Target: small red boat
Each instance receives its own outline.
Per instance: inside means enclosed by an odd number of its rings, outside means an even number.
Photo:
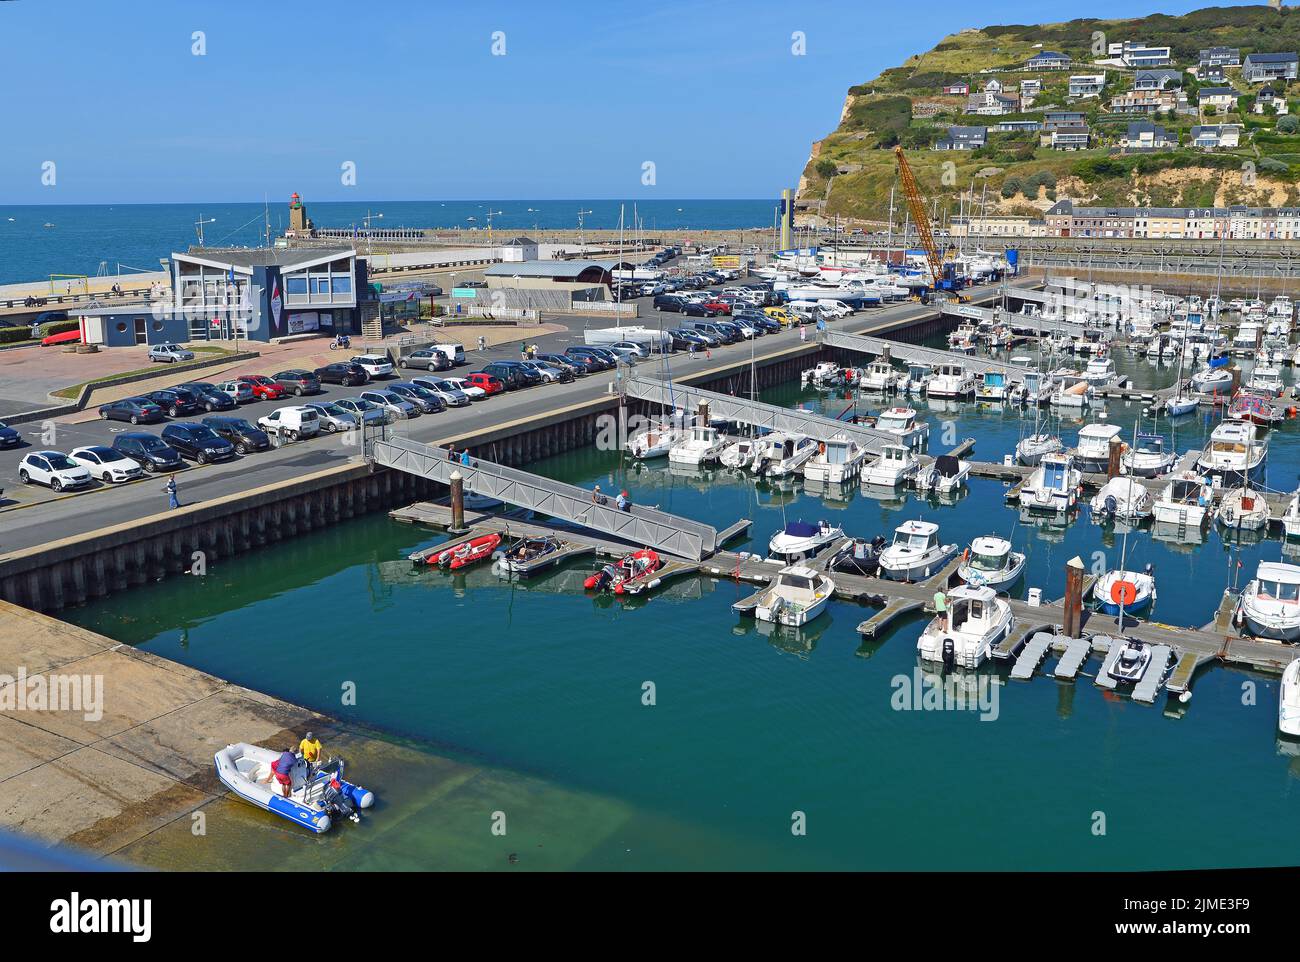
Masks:
[[[426,563],[456,570],[469,566],[490,556],[502,541],[500,534],[490,534],[475,538],[456,546],[429,556]]]
[[[616,594],[637,593],[645,587],[653,587],[654,575],[662,565],[662,561],[656,552],[648,548],[639,550],[622,558],[617,564],[606,565],[599,571],[588,577],[584,582],[584,586],[587,590],[610,591]]]

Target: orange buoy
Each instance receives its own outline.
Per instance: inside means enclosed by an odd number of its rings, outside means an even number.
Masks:
[[[1129,581],[1120,580],[1113,583],[1110,592],[1112,601],[1120,605],[1127,606],[1131,605],[1136,601],[1137,589],[1135,584]]]

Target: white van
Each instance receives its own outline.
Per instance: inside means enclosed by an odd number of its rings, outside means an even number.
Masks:
[[[854,312],[849,306],[838,300],[832,299],[817,299],[816,304],[824,313],[836,318],[842,318],[850,315]]]
[[[442,343],[429,345],[429,349],[443,353],[454,366],[458,365],[462,365],[466,363],[465,351],[463,345],[458,343]]]
[[[320,432],[320,418],[316,411],[306,406],[285,406],[277,409],[259,419],[257,423],[259,427],[271,434],[286,436],[288,440],[296,440],[313,436]]]

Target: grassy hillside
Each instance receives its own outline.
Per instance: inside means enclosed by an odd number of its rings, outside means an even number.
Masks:
[[[1170,113],[1153,118],[1186,146],[1191,127],[1199,123],[1239,123],[1246,127],[1239,150],[1211,154],[1184,146],[1160,155],[1121,156],[1116,141],[1131,121],[1145,118],[1107,111],[1111,98],[1129,89],[1133,72],[1109,68],[1107,89],[1101,99],[1069,101],[1068,73],[1097,71],[1086,66],[1106,55],[1093,53],[1097,33],[1109,42],[1136,41],[1171,46],[1176,70],[1195,67],[1201,48],[1220,45],[1240,48],[1242,52],[1300,52],[1300,10],[1252,6],[1203,9],[1183,16],[1154,15],[1128,20],[1082,19],[1059,24],[994,26],[950,35],[932,49],[849,90],[839,127],[814,146],[800,182],[799,199],[805,208],[852,219],[883,220],[888,210],[890,189],[896,182],[892,147],[902,144],[926,194],[956,212],[958,194],[972,185],[1005,212],[1044,210],[1058,197],[1071,197],[1080,203],[1191,206],[1238,203],[1269,205],[1300,203],[1300,133],[1271,113],[1258,116],[1251,111],[1258,88],[1242,81],[1239,68],[1229,68],[1227,81],[1241,96],[1236,113],[1203,117]],[[930,148],[954,124],[989,127],[1004,119],[1040,119],[1044,108],[1083,110],[1094,133],[1093,149],[1067,153],[1040,146],[1037,133],[990,134],[988,146],[976,151],[935,152]],[[943,87],[963,81],[977,92],[993,76],[1013,91],[1025,77],[1043,81],[1043,92],[1028,111],[1007,117],[966,116],[966,97],[943,95]],[[1077,63],[1072,71],[1025,73],[1024,62],[1043,49],[1069,54]],[[1183,88],[1195,106],[1198,82],[1191,73],[1183,73]],[[1300,99],[1290,100],[1292,114],[1300,113]],[[1300,98],[1294,86],[1287,95]]]

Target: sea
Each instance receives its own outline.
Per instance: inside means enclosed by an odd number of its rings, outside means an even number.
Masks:
[[[841,600],[804,630],[768,630],[730,609],[754,588],[730,579],[686,578],[652,595],[624,600],[583,591],[590,558],[526,582],[506,580],[486,565],[458,575],[411,566],[406,555],[444,537],[376,514],[221,563],[204,578],[175,578],[67,611],[63,617],[122,641],[440,754],[468,757],[506,773],[512,817],[559,820],[564,826],[547,844],[581,850],[569,865],[593,869],[1153,870],[1295,864],[1300,845],[1273,827],[1289,824],[1300,802],[1300,746],[1276,733],[1278,678],[1214,666],[1197,677],[1191,702],[1144,705],[1094,686],[1097,659],[1073,682],[1011,680],[1003,667],[962,676],[968,697],[923,698],[939,677],[916,659],[924,617],[905,618],[879,639],[865,642],[855,629],[872,609]],[[977,479],[953,503],[852,486],[834,496],[723,471],[679,471],[664,463],[634,464],[618,452],[584,449],[531,464],[530,470],[588,487],[628,491],[634,500],[721,526],[752,518],[752,539],[739,548],[764,552],[769,537],[790,521],[827,519],[868,538],[916,517],[938,522],[942,539],[960,546],[989,533],[1009,538],[1029,559],[1017,597],[1038,586],[1048,599],[1063,595],[1066,563],[1077,556],[1090,568],[1154,566],[1158,595],[1148,618],[1178,626],[1211,621],[1225,589],[1249,579],[1260,561],[1289,559],[1296,551],[1275,539],[1232,539],[1218,530],[1166,531],[1095,523],[1086,507],[1066,524],[1026,518],[1006,502],[1003,482]],[[476,843],[445,826],[485,823],[496,796],[468,814],[437,803],[415,811],[396,801],[370,815],[392,835],[385,846],[368,844],[364,827],[342,827],[370,869],[464,867]],[[935,452],[973,436],[980,460],[1000,461],[1035,424],[1035,413],[1016,408],[918,401]],[[1290,420],[1273,432],[1265,485],[1290,490],[1300,468],[1300,432]],[[792,382],[763,393],[763,400],[837,414],[847,406],[879,407],[879,399],[825,395]],[[1199,411],[1174,421],[1144,419],[1139,429],[1163,433],[1180,452],[1200,446],[1218,418]],[[1139,405],[1115,402],[1085,419],[1051,423],[1071,445],[1083,423],[1101,419],[1133,431],[1142,415]],[[539,780],[619,816],[598,826],[555,809],[554,795],[530,790]],[[1169,366],[1122,354],[1117,366],[1140,386],[1163,387],[1175,374]],[[405,796],[424,776],[418,767],[374,787],[382,798]],[[258,855],[231,841],[230,867],[257,864]],[[362,694],[352,706],[338,704],[342,678]],[[178,860],[196,842],[177,832]]]
[[[45,280],[52,274],[89,275],[158,271],[160,259],[198,243],[200,224],[208,246],[264,246],[268,218],[274,236],[282,234],[288,223],[287,201],[278,203],[127,205],[0,206],[0,284]],[[368,221],[373,228],[424,228],[461,229],[466,243],[484,243],[490,210],[492,232],[520,233],[578,229],[580,220],[586,229],[616,229],[622,219],[630,233],[635,218],[649,235],[658,230],[726,230],[769,227],[773,224],[775,200],[667,200],[645,201],[577,200],[410,201],[384,202],[308,202],[308,214],[322,228],[361,228]]]

